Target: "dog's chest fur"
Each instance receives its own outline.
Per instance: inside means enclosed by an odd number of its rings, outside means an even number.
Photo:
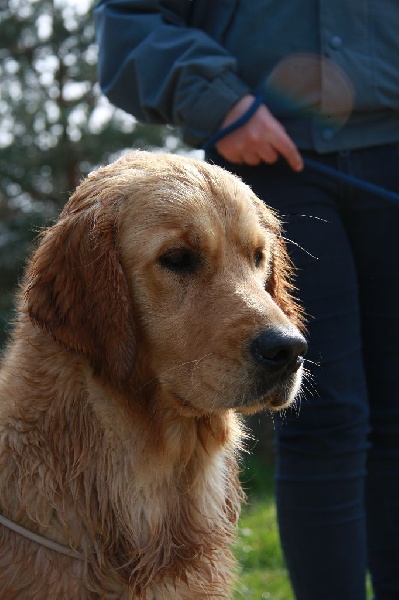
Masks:
[[[189,599],[195,584],[189,573],[202,573],[205,581],[223,553],[223,564],[233,565],[227,547],[233,537],[241,499],[234,453],[240,429],[233,414],[227,428],[225,419],[211,418],[176,419],[172,413],[152,412],[136,414],[136,421],[105,395],[102,386],[97,385],[89,372],[76,371],[76,365],[65,369],[64,351],[58,348],[50,363],[43,350],[33,362],[30,353],[37,354],[42,333],[31,335],[32,344],[18,353],[18,361],[4,365],[2,377],[4,399],[0,439],[1,485],[1,508],[7,512],[19,507],[10,516],[44,536],[82,551],[86,555],[87,569],[67,558],[52,555],[49,561],[45,552],[34,544],[7,532],[13,548],[30,546],[29,553],[41,558],[37,565],[46,575],[51,565],[59,566],[57,591],[53,597],[75,588],[68,585],[76,578],[76,598],[92,598],[86,587],[95,590],[104,598]],[[48,591],[41,589],[37,570],[27,587],[31,592],[37,586],[37,597]],[[12,403],[9,396],[17,381],[20,388],[19,400]],[[207,598],[208,591],[197,589],[197,598]],[[230,575],[220,572],[219,587]],[[60,584],[67,573],[70,582],[64,587]],[[6,550],[0,554],[0,561],[6,562]],[[57,353],[60,362],[64,367],[57,370]],[[151,419],[144,428],[143,419]],[[84,586],[78,583],[83,574]]]

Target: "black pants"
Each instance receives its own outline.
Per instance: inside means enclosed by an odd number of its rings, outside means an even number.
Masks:
[[[211,154],[208,159],[238,174],[265,202],[278,210],[283,218],[288,247],[297,269],[298,294],[308,315],[309,361],[306,366],[312,374],[305,382],[302,396],[297,406],[278,419],[276,430],[277,466],[277,506],[281,539],[296,598],[300,600],[365,600],[365,568],[370,567],[377,600],[399,600],[399,207],[307,168],[300,174],[293,173],[282,160],[272,166],[247,167],[227,164],[217,155]],[[304,152],[305,156],[399,193],[399,144],[322,156]]]

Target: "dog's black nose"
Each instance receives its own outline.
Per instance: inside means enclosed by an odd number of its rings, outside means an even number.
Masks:
[[[251,342],[251,354],[253,358],[259,364],[263,364],[275,372],[281,370],[288,370],[293,372],[297,370],[303,362],[303,358],[307,350],[307,343],[304,337],[296,330],[282,329],[271,329],[263,331]]]

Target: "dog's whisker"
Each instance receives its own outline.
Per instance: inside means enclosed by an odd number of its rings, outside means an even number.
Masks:
[[[185,400],[187,400],[189,402],[193,395],[195,391],[203,385],[203,383],[202,381],[198,381],[195,385],[193,381],[192,384],[192,385],[187,394],[185,398]]]
[[[313,365],[319,367],[321,366],[321,362],[319,362],[313,361],[305,357],[304,360],[305,363],[308,363]]]
[[[312,220],[316,220],[321,222],[325,224],[329,224],[329,221],[321,217],[315,216],[316,215],[311,215],[295,213],[292,213],[284,215],[285,220],[287,219],[285,218],[295,217],[299,217],[305,219]]]
[[[197,368],[198,364],[207,357],[212,355],[212,352],[204,355],[198,359],[195,359],[178,363],[161,372],[155,377],[154,377],[143,384],[138,388],[135,389],[135,394],[140,392],[147,387],[153,385],[151,384],[157,383],[166,375],[194,363],[194,369]]]
[[[315,256],[296,242],[290,239],[285,236],[283,236],[284,241],[288,242],[292,244],[302,251],[307,255],[315,260],[319,260],[320,259],[316,256]]]
[[[318,392],[317,387],[315,383],[315,379],[314,375],[310,372],[308,370],[304,369],[303,373],[303,377],[301,389],[300,393],[301,393],[304,398],[304,392],[306,392],[309,396],[313,396],[318,395]]]

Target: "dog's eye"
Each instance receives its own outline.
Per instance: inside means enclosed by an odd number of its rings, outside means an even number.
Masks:
[[[183,248],[177,248],[168,251],[160,257],[159,264],[164,268],[180,274],[189,274],[195,272],[199,263],[199,259],[197,255],[189,249]]]
[[[256,268],[259,268],[263,260],[263,250],[261,249],[259,249],[255,251],[253,259]]]

